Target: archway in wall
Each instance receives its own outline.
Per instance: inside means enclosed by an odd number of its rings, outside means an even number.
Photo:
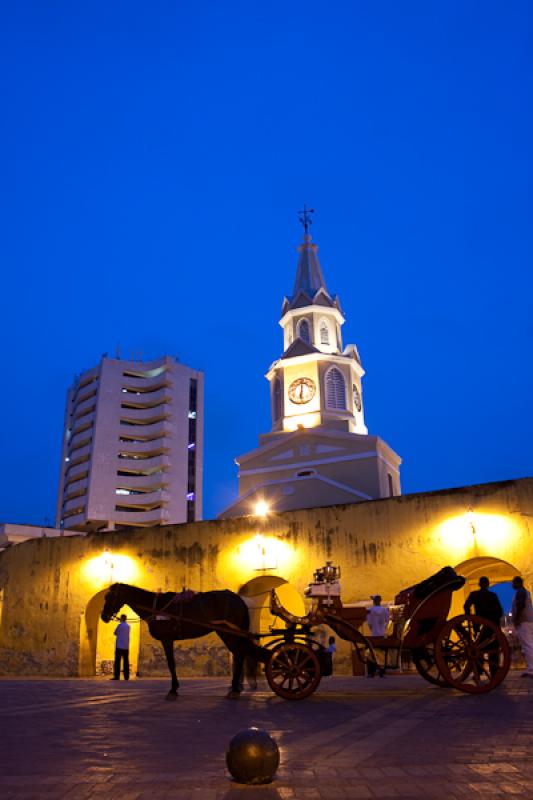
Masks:
[[[82,617],[80,627],[80,652],[79,675],[83,677],[88,677],[104,675],[112,676],[115,650],[115,639],[114,632],[117,623],[113,621],[104,624],[100,617],[108,589],[106,588],[91,598]],[[137,672],[140,644],[140,619],[129,606],[125,606],[120,613],[126,613],[130,627],[130,649],[129,653],[130,667],[130,676],[134,677]]]
[[[504,584],[510,582],[514,576],[522,574],[520,570],[510,563],[498,558],[484,556],[470,559],[461,563],[455,567],[456,572],[467,579],[464,588],[454,593],[452,599],[451,615],[462,614],[466,598],[470,592],[478,588],[478,581],[481,576],[487,576],[493,589],[496,584]]]
[[[238,593],[245,601],[248,606],[250,615],[250,629],[256,633],[267,634],[274,621],[270,611],[270,592],[274,588],[281,603],[290,613],[299,616],[304,615],[306,611],[304,600],[296,588],[283,578],[271,575],[263,575],[252,579],[243,585]],[[285,623],[281,619],[276,619],[276,627],[285,627]],[[268,643],[269,639],[265,638],[262,643]]]

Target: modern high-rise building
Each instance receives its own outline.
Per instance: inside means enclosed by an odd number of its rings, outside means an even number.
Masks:
[[[82,531],[107,530],[127,526],[147,526],[188,522],[202,519],[203,428],[203,373],[183,365],[166,355],[156,361],[140,362],[103,357],[98,366],[81,374],[68,391],[65,418],[57,512],[57,527]]]
[[[352,344],[343,346],[341,327],[345,321],[338,296],[328,292],[318,257],[318,248],[308,233],[309,215],[304,211],[305,236],[301,245],[293,293],[284,299],[280,324],[283,330],[283,353],[272,365],[266,376],[270,384],[272,431],[259,437],[259,447],[236,458],[239,469],[239,498],[219,516],[229,517],[253,513],[260,504],[276,511],[349,503],[376,499],[400,494],[400,456],[378,436],[369,435],[365,424],[362,383],[364,372],[357,347]]]

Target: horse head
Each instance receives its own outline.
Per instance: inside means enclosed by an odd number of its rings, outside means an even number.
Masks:
[[[115,583],[110,588],[105,597],[104,606],[101,615],[101,619],[106,623],[111,620],[125,603],[123,598],[124,590],[127,587],[123,584]]]

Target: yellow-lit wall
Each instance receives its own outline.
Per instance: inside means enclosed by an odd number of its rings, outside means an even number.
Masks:
[[[225,588],[236,590],[262,572],[281,576],[302,593],[314,570],[328,559],[341,566],[344,602],[366,601],[377,592],[390,601],[399,590],[421,580],[445,565],[472,564],[474,559],[495,559],[505,562],[531,585],[533,578],[533,478],[439,492],[406,496],[351,505],[296,511],[260,520],[251,517],[75,537],[30,540],[0,552],[0,593],[4,593],[0,637],[0,674],[93,675],[98,632],[98,619],[106,587],[115,581],[128,582],[152,590],[171,591],[187,586],[200,591]],[[227,672],[229,658],[214,634],[179,648],[178,671],[182,674],[221,674]],[[139,666],[142,674],[166,673],[160,646],[149,637],[145,624],[141,624]],[[348,666],[348,651],[341,648],[338,669]]]

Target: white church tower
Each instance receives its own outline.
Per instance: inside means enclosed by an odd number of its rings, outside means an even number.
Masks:
[[[239,499],[220,515],[230,517],[254,513],[257,503],[264,502],[274,511],[359,502],[400,494],[399,457],[380,437],[369,435],[365,424],[362,385],[363,369],[356,345],[342,346],[342,327],[345,321],[338,297],[328,292],[318,257],[318,248],[309,233],[310,212],[305,206],[300,218],[304,228],[304,239],[298,249],[299,257],[293,293],[284,299],[280,324],[283,330],[284,353],[272,365],[266,376],[270,383],[272,432],[260,436],[260,447],[235,459],[239,467]]]

